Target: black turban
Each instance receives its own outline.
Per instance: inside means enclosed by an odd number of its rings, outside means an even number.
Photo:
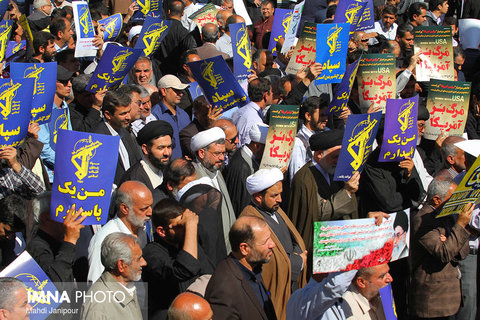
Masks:
[[[153,121],[146,124],[138,133],[137,137],[137,141],[139,145],[146,144],[155,139],[159,137],[168,135],[173,138],[173,131],[172,127],[168,122],[161,120],[156,120],[158,121]]]

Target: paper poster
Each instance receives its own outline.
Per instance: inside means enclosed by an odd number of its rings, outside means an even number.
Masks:
[[[0,0],[0,16],[3,20],[3,18],[8,8],[9,2],[9,0]]]
[[[342,23],[340,24],[317,24],[316,53],[316,62],[322,63],[323,69],[320,75],[315,80],[315,84],[340,83],[346,70],[346,63],[349,38],[349,31],[350,25],[347,23]]]
[[[123,79],[133,66],[142,52],[142,50],[133,48],[123,47],[112,44],[108,44],[89,82],[88,82],[86,90],[95,93],[120,84]]]
[[[5,59],[7,59],[19,52],[26,49],[26,40],[21,40],[20,42],[10,41],[8,42],[6,50]]]
[[[216,15],[219,10],[217,9],[213,3],[208,3],[188,17],[190,19],[194,21],[200,30],[201,30],[204,25],[208,23],[212,23],[218,25],[216,18]]]
[[[421,63],[416,65],[416,77],[417,81],[430,81],[430,78],[453,81],[454,79],[453,46],[452,45],[452,32],[450,26],[431,26],[425,27],[414,27],[414,53],[422,52],[419,57],[421,58]]]
[[[274,17],[271,34],[268,49],[275,56],[277,55],[276,46],[277,42],[282,38],[284,38],[289,28],[290,23],[292,18],[293,10],[276,8],[274,13]]]
[[[385,112],[386,103],[387,99],[392,99],[396,98],[396,77],[395,54],[367,54],[361,59],[357,74],[358,90],[361,112],[366,112],[373,102],[374,107],[380,107],[381,112]]]
[[[430,114],[430,118],[426,123],[426,128],[424,138],[432,140],[436,140],[439,135],[443,132],[448,132],[449,135],[454,135],[461,136],[464,132],[466,122],[469,108],[471,82],[449,81],[431,79],[430,84],[427,102],[427,108]]]
[[[252,22],[250,17],[246,9],[245,4],[243,1],[244,0],[233,0],[233,4],[235,11],[236,14],[241,16],[245,21],[246,25],[248,26],[252,25]]]
[[[351,91],[352,90],[358,67],[360,60],[359,58],[358,60],[351,64],[346,67],[346,71],[339,86],[338,87],[333,98],[328,107],[327,114],[332,113],[339,114],[344,110],[342,109],[348,108],[348,103]]]
[[[380,289],[379,292],[383,307],[386,320],[397,320],[396,308],[393,295],[392,287],[390,283],[388,285]]]
[[[33,48],[33,35],[31,30],[27,19],[25,15],[24,14],[20,16],[17,22],[22,28],[25,34],[27,41],[29,41],[29,45]]]
[[[114,136],[65,130],[61,130],[58,135],[57,147],[64,152],[56,152],[55,159],[55,167],[50,216],[54,221],[63,222],[68,210],[74,203],[77,211],[81,208],[87,217],[84,221],[83,225],[102,224],[107,222],[112,189],[117,164],[120,136]]]
[[[22,144],[27,134],[29,123],[31,116],[30,109],[31,111],[34,82],[34,79],[0,79],[0,137],[0,150],[7,146],[17,147]]]
[[[54,284],[29,253],[25,249],[13,262],[0,272],[0,277],[12,277],[24,282],[28,296],[28,301],[33,309],[29,315],[29,319],[36,320],[43,320],[48,318],[56,309],[61,304],[62,298]]]
[[[388,99],[386,108],[385,119],[384,134],[378,161],[381,162],[396,162],[404,160],[407,157],[413,158],[417,143],[417,137],[418,129],[417,125],[418,103],[418,94],[415,97],[406,99]]]
[[[12,30],[12,23],[14,23],[10,20],[3,20],[0,24],[0,62],[1,62],[5,59],[7,45],[10,39],[10,37]]]
[[[361,2],[353,0],[348,0],[344,1],[339,1],[335,14],[333,21],[334,24],[343,23],[349,23],[349,35],[353,34],[353,33],[357,28],[359,23],[363,16],[362,16],[365,11],[367,4],[366,2]],[[374,23],[372,19],[372,29]]]
[[[13,78],[30,78],[34,80],[33,97],[31,108],[32,121],[36,122],[39,124],[49,123],[56,90],[56,81],[52,81],[52,79],[56,79],[57,73],[57,62],[48,62],[46,63],[12,63],[10,69],[12,79]]]
[[[158,17],[152,17],[148,16],[145,20],[140,34],[135,46],[136,49],[142,49],[144,55],[148,57],[154,53],[158,48],[165,37],[168,33],[170,26],[172,22],[167,20],[163,20]]]
[[[453,214],[459,214],[464,209],[467,204],[472,203],[476,204],[480,203],[480,157],[478,157],[474,163],[465,175],[460,183],[457,187],[455,191],[445,204],[440,213],[436,216],[438,218]]]
[[[249,99],[228,67],[224,59],[220,56],[216,56],[208,59],[188,63],[194,77],[200,86],[210,104],[216,108],[221,108],[223,112],[234,107],[240,107],[248,103]]]
[[[352,177],[355,172],[361,172],[369,155],[372,150],[372,146],[378,130],[382,113],[377,111],[376,113],[364,114],[352,114],[348,116],[346,126],[339,157],[336,169],[335,168],[334,179],[336,181],[347,181]]]
[[[247,80],[249,75],[253,72],[252,61],[252,54],[251,49],[250,40],[248,36],[248,29],[244,23],[229,24],[230,36],[231,36],[233,52],[234,74],[237,80],[240,81]]]
[[[480,20],[476,19],[458,19],[459,29],[459,41],[463,49],[479,49],[480,45]]]
[[[145,20],[147,16],[154,17],[161,17],[162,15],[162,1],[160,0],[135,0],[135,1],[139,7],[139,11],[138,9],[134,14],[132,18],[132,21],[141,21]]]
[[[295,75],[299,70],[304,69],[315,63],[316,51],[316,31],[317,25],[306,21],[299,39],[296,45],[292,56],[290,59],[285,71],[286,73]]]
[[[298,117],[299,113],[299,106],[277,105],[272,105],[270,109],[270,115],[269,128],[265,148],[260,165],[260,169],[264,168],[268,169],[273,168],[277,168],[281,169],[287,166],[294,146],[294,142],[297,130]]]
[[[90,14],[88,4],[86,1],[73,1],[72,4],[74,12],[74,19],[76,36],[75,57],[95,57],[97,53],[97,48],[93,44],[95,32],[92,20]]]
[[[407,257],[409,253],[409,248],[410,228],[408,227],[409,221],[409,211],[401,211],[396,213],[390,213],[390,218],[383,220],[380,226],[375,225],[375,219],[371,218],[333,221],[314,222],[313,264],[313,273],[325,273],[341,271],[357,270],[366,267],[370,267]],[[401,227],[405,226],[406,230]],[[394,259],[391,258],[395,255]]]
[[[357,5],[361,5],[365,2],[367,3],[363,11],[360,19],[357,24],[355,31],[362,31],[372,29],[374,28],[374,23],[375,13],[374,9],[373,0],[355,0],[355,1]]]
[[[56,146],[58,139],[58,135],[61,130],[68,130],[69,124],[68,109],[66,108],[58,109],[60,108],[53,108],[51,115],[51,119],[48,123],[48,126],[50,134],[49,136],[50,140],[49,142],[50,146],[53,150],[56,150]]]
[[[188,89],[192,98],[192,100],[194,100],[198,97],[204,94],[201,88],[198,84],[197,82],[192,82],[191,84],[190,82]]]
[[[289,51],[292,46],[294,45],[296,36],[298,31],[303,10],[304,2],[301,2],[294,7],[290,22],[288,28],[287,32],[285,35],[285,39],[284,43],[282,47],[281,53],[285,53]]]
[[[98,20],[98,24],[103,26],[104,27],[103,38],[104,41],[115,41],[115,40],[119,35],[122,29],[123,21],[122,15],[119,13],[113,15],[103,19]]]

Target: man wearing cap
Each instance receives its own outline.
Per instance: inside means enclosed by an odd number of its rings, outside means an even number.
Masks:
[[[152,107],[151,112],[158,120],[163,120],[169,123],[173,129],[173,134],[172,141],[173,139],[172,159],[174,159],[182,157],[182,153],[180,143],[179,132],[191,122],[187,113],[176,105],[180,102],[184,93],[184,89],[188,88],[189,84],[184,84],[174,75],[169,74],[164,76],[159,80],[158,85],[161,98],[160,103]]]
[[[170,161],[172,150],[172,140],[173,130],[169,123],[161,120],[157,120],[149,123],[138,132],[137,141],[141,147],[144,158],[132,166],[125,174],[122,179],[122,182],[130,180],[135,180],[144,183],[152,193],[154,200],[154,204],[164,198],[168,197],[160,187],[163,182],[163,171]]]
[[[325,221],[358,218],[356,197],[355,194],[358,188],[360,174],[356,173],[345,183],[333,180],[333,176],[337,163],[341,147],[343,136],[343,130],[334,129],[333,130],[315,133],[309,140],[310,146],[313,152],[312,160],[300,169],[294,177],[292,181],[289,205],[289,214],[293,223],[302,236],[308,249],[313,243],[313,225],[314,221]]]
[[[281,194],[283,190],[282,184],[284,177],[280,169],[274,168],[272,169],[261,169],[246,179],[246,187],[251,197],[251,203],[242,211],[241,216],[252,215],[264,220],[268,225],[270,229],[272,239],[275,244],[270,262],[264,265],[263,270],[262,277],[265,283],[266,287],[271,293],[271,297],[278,319],[286,319],[286,306],[292,291],[304,285],[306,280],[306,263],[307,257],[304,243],[300,235],[290,220],[280,207],[282,201]]]
[[[263,123],[253,125],[250,130],[250,143],[244,146],[234,153],[230,161],[230,164],[224,169],[222,173],[225,179],[227,188],[231,197],[233,207],[236,214],[240,214],[245,207],[251,202],[251,196],[248,192],[246,186],[246,178],[259,169],[260,162],[264,151],[269,126]]]
[[[228,233],[236,218],[226,184],[220,170],[224,165],[225,153],[225,133],[221,128],[213,127],[213,128],[200,132],[193,136],[191,142],[191,151],[195,154],[196,160],[194,164],[196,171],[197,179],[204,177],[210,178],[213,184],[222,194],[222,221],[226,247],[228,252],[230,252],[230,244],[227,237]]]

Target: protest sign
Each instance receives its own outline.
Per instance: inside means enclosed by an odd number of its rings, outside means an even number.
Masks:
[[[372,146],[378,129],[379,127],[382,114],[380,111],[375,113],[365,114],[352,114],[348,116],[338,162],[335,170],[334,179],[336,181],[347,181],[352,177],[355,172],[361,172],[368,157],[368,156],[372,150]]]
[[[248,79],[248,76],[253,72],[252,65],[252,55],[249,37],[248,36],[248,29],[244,23],[237,23],[229,25],[230,34],[232,42],[234,68],[234,75],[238,81],[243,81]]]
[[[235,13],[240,16],[244,19],[247,26],[248,26],[252,25],[252,21],[249,14],[248,13],[243,0],[233,0],[233,5],[235,9]]]
[[[217,15],[218,10],[213,3],[208,3],[188,17],[190,19],[194,21],[197,25],[200,31],[204,25],[208,23],[212,23],[218,25],[216,18],[216,13]]]
[[[9,4],[10,1],[8,0],[0,0],[0,16],[3,20],[3,18],[8,8]]]
[[[458,19],[459,29],[459,41],[463,49],[478,49],[480,46],[480,19]]]
[[[295,75],[299,70],[304,69],[308,67],[315,62],[316,52],[316,31],[317,25],[313,23],[306,22],[303,29],[299,39],[296,45],[292,56],[290,59],[285,71],[286,73]]]
[[[29,45],[33,48],[33,35],[27,19],[25,15],[23,13],[18,19],[18,23],[22,28],[25,34],[27,41],[29,41]]]
[[[355,31],[362,31],[372,29],[374,28],[375,16],[375,12],[373,2],[373,0],[355,0],[357,6],[358,5],[362,5],[363,7],[362,3],[366,2],[366,4],[364,8],[360,19],[357,24]]]
[[[464,131],[468,114],[470,98],[471,82],[449,81],[431,79],[430,84],[427,102],[427,108],[430,114],[430,118],[426,123],[424,138],[434,140],[443,132],[448,132],[449,135],[462,135]]]
[[[194,100],[199,96],[204,95],[204,94],[201,88],[198,84],[197,82],[192,82],[188,88],[189,91],[192,98],[192,100]]]
[[[103,34],[103,40],[106,41],[115,41],[122,29],[123,21],[122,15],[119,13],[113,15],[103,19],[98,20],[98,24],[103,26],[104,29]]]
[[[10,41],[8,42],[5,55],[5,59],[7,59],[19,52],[26,49],[26,40],[21,40],[20,42]]]
[[[49,122],[51,115],[56,89],[56,81],[52,81],[52,79],[56,79],[57,67],[57,62],[50,62],[46,63],[11,63],[11,78],[30,78],[34,80],[33,97],[31,111],[32,121],[42,124]]]
[[[383,307],[386,320],[397,320],[396,308],[395,305],[392,288],[391,284],[389,283],[388,285],[380,289],[379,292]]]
[[[321,74],[315,80],[315,84],[340,83],[346,70],[346,63],[349,38],[349,29],[350,25],[347,23],[342,23],[340,24],[317,24],[316,53],[316,62],[322,63],[323,67]]]
[[[348,108],[348,103],[351,91],[353,86],[357,71],[360,60],[360,59],[351,64],[346,67],[346,71],[344,76],[343,76],[342,80],[335,93],[335,95],[328,107],[327,114],[333,113],[338,114],[342,112],[346,108]]]
[[[290,22],[288,28],[287,32],[285,35],[285,40],[282,47],[281,53],[285,53],[289,51],[292,46],[294,45],[296,36],[298,31],[303,10],[304,2],[301,2],[294,7]]]
[[[345,1],[339,1],[335,14],[333,21],[334,24],[342,23],[346,23],[350,24],[349,27],[349,35],[353,34],[356,30],[363,15],[365,11],[367,4],[366,2],[361,2],[354,0],[349,0]],[[372,23],[372,29],[373,27],[373,21]]]
[[[34,79],[0,79],[0,116],[0,150],[7,146],[17,147],[22,144],[26,136],[31,116],[30,109],[31,111],[34,83]]]
[[[295,136],[296,136],[299,111],[299,106],[277,105],[272,105],[270,108],[270,115],[269,128],[265,148],[260,165],[260,169],[265,168],[267,169],[275,167],[281,169],[288,165],[289,161],[294,145]]]
[[[87,91],[93,92],[95,93],[120,84],[125,76],[133,66],[142,52],[141,49],[123,47],[112,44],[108,44],[92,76],[87,85]]]
[[[87,216],[83,223],[84,225],[103,224],[107,222],[112,189],[117,163],[120,137],[67,130],[59,130],[57,145],[63,152],[56,152],[55,159],[55,167],[50,216],[54,221],[63,222],[68,209],[75,203],[75,210],[83,209],[83,215]]]
[[[274,19],[270,38],[269,42],[268,49],[275,56],[277,55],[276,46],[277,42],[282,38],[284,38],[288,30],[292,17],[293,10],[277,8],[274,13]]]
[[[58,133],[62,130],[66,130],[71,129],[71,124],[69,124],[68,108],[52,108],[51,119],[48,123],[48,127],[50,135],[49,136],[50,142],[49,140],[50,147],[54,150],[56,150],[56,146],[58,139]]]
[[[1,63],[4,59],[6,54],[6,50],[9,39],[10,41],[10,37],[12,30],[12,26],[13,22],[10,20],[3,20],[0,24],[0,61]]]
[[[416,149],[418,128],[417,125],[418,103],[418,94],[415,97],[406,99],[388,99],[386,108],[383,140],[378,162],[388,162],[401,161],[408,157],[412,158]]]
[[[95,57],[98,49],[93,45],[94,35],[95,37],[95,32],[92,20],[90,14],[88,4],[86,1],[73,1],[72,5],[74,12],[74,21],[76,34],[75,57]]]
[[[210,104],[217,108],[221,108],[223,112],[234,107],[241,107],[249,102],[248,96],[244,92],[228,67],[224,59],[220,56],[216,56],[208,59],[188,63],[195,79],[200,86]]]
[[[161,17],[162,15],[162,1],[160,0],[135,0],[140,9],[136,11],[132,17],[132,21],[141,21],[145,20],[147,16],[154,17]]]
[[[163,20],[159,17],[152,17],[148,16],[145,20],[140,34],[135,46],[135,48],[143,50],[143,55],[148,57],[156,51],[160,45],[162,41],[168,33],[170,26],[172,22],[167,20]]]
[[[361,59],[357,74],[358,90],[361,112],[366,112],[373,102],[374,107],[380,107],[380,109],[384,114],[387,99],[394,99],[396,96],[396,77],[395,54],[367,54]]]
[[[454,80],[454,74],[453,51],[451,26],[431,26],[425,27],[414,27],[414,50],[415,54],[421,52],[420,56],[421,62],[416,65],[416,81],[428,81],[432,78],[443,80]]]

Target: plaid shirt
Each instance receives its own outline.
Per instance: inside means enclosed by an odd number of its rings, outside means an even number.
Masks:
[[[26,168],[22,165],[19,174],[15,173],[12,168],[6,167],[2,167],[0,170],[0,199],[5,197],[11,194],[15,193],[27,199],[31,199],[36,196],[45,191],[45,187],[43,183],[37,175],[30,170]]]

